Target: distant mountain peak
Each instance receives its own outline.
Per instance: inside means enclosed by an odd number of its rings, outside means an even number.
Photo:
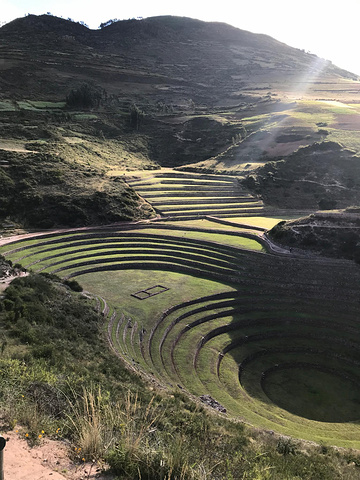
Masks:
[[[89,30],[86,26],[68,19],[58,17],[48,14],[36,15],[30,14],[24,17],[18,18],[2,26],[0,30],[8,34],[24,34],[51,33],[60,32],[64,35],[69,34],[83,34],[89,31]]]

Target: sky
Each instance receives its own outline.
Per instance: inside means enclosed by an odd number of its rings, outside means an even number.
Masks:
[[[225,22],[238,28],[256,33],[268,34],[274,38],[291,46],[305,50],[331,61],[336,65],[360,76],[360,56],[357,50],[359,39],[360,0],[276,0],[224,0],[213,2],[208,1],[184,0],[177,2],[161,0],[141,0],[125,1],[103,0],[94,2],[93,0],[0,0],[0,25],[27,14],[43,14],[48,12],[57,16],[85,22],[91,29],[97,29],[100,24],[110,19],[125,19],[163,15],[172,15],[189,17],[207,21]]]

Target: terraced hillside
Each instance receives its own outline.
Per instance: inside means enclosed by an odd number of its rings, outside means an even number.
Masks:
[[[209,228],[209,220],[194,222],[156,222],[124,225],[119,227],[58,232],[28,236],[13,242],[3,241],[0,251],[14,262],[20,262],[28,269],[77,279],[89,291],[98,294],[107,323],[106,331],[113,349],[135,369],[162,384],[175,386],[193,396],[209,395],[227,410],[227,414],[235,416],[260,427],[303,438],[339,445],[359,447],[358,405],[360,401],[360,342],[358,289],[360,274],[358,267],[351,262],[268,252],[261,233],[227,225]]]
[[[267,430],[332,445],[360,448],[360,338],[359,267],[350,260],[320,258],[311,253],[304,254],[271,244],[264,232],[280,220],[293,219],[297,209],[329,208],[329,191],[338,192],[340,205],[352,205],[357,184],[353,177],[359,149],[359,78],[313,55],[289,47],[265,36],[250,34],[225,25],[168,17],[117,22],[95,31],[53,16],[28,16],[0,28],[0,76],[1,156],[0,207],[4,228],[50,228],[75,226],[72,230],[47,231],[11,238],[0,238],[0,254],[29,270],[78,280],[104,316],[104,334],[120,360],[155,384],[178,390],[216,407],[222,413]],[[247,184],[255,194],[250,195],[235,175],[249,174]],[[12,314],[21,321],[22,310],[14,301]],[[255,456],[254,469],[258,467],[263,454]],[[355,152],[344,153],[337,143]],[[52,210],[46,220],[43,206]],[[246,458],[238,450],[238,463]],[[315,147],[325,155],[313,155]],[[129,223],[106,225],[128,219]],[[14,273],[23,273],[18,264]]]
[[[360,399],[359,365],[360,333],[358,324],[359,306],[357,301],[356,287],[360,274],[351,264],[345,267],[337,262],[332,263],[268,255],[239,251],[237,258],[238,275],[225,282],[217,277],[216,288],[207,286],[207,294],[190,293],[179,303],[170,290],[137,302],[153,302],[162,295],[167,297],[170,306],[148,315],[153,319],[150,323],[136,321],[137,315],[120,314],[109,321],[108,330],[113,346],[135,367],[153,374],[160,382],[180,388],[195,396],[209,395],[226,408],[228,413],[258,426],[298,437],[339,445],[358,446],[358,403]],[[163,280],[162,286],[174,288],[168,277],[154,277],[154,283]],[[87,276],[80,281],[89,281]]]
[[[245,215],[262,213],[263,202],[256,197],[250,194],[241,186],[236,177],[227,175],[211,175],[180,172],[169,170],[165,170],[136,178],[128,178],[128,183],[162,216],[181,219],[185,217],[192,218],[207,215],[223,218],[237,217]]]
[[[81,275],[90,271],[113,270],[124,270],[131,268],[178,271],[205,277],[211,276],[225,280],[238,276],[238,267],[234,262],[238,253],[236,247],[241,245],[251,249],[262,250],[266,242],[250,232],[220,230],[210,230],[193,227],[176,226],[160,224],[128,224],[127,227],[77,230],[62,234],[44,234],[29,240],[20,240],[11,251],[12,262],[21,262],[25,268],[52,273],[63,272],[62,276],[71,277]],[[1,250],[5,252],[9,249],[5,245]]]

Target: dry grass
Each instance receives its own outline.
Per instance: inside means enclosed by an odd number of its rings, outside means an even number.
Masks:
[[[87,459],[97,459],[102,458],[110,448],[114,446],[116,439],[116,433],[123,428],[123,424],[118,422],[123,415],[122,405],[118,403],[110,403],[109,399],[107,394],[102,392],[100,386],[96,389],[83,387],[83,391],[81,396],[75,396],[75,402],[69,399],[71,413],[68,416],[68,420],[73,431],[77,450],[80,448],[83,456]]]

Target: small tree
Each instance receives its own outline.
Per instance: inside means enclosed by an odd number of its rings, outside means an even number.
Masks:
[[[116,17],[115,19],[111,19],[105,22],[100,24],[99,28],[102,29],[110,25],[119,21]]]
[[[99,106],[101,98],[101,94],[98,90],[86,83],[77,88],[72,90],[66,98],[66,102],[69,107],[78,107],[89,108]]]
[[[132,104],[130,108],[130,126],[135,129],[139,130],[140,125],[144,117],[144,112],[139,109],[135,104]]]
[[[328,198],[322,198],[318,203],[320,209],[323,210],[331,210],[335,208],[336,208],[337,203],[336,200],[335,200]]]

